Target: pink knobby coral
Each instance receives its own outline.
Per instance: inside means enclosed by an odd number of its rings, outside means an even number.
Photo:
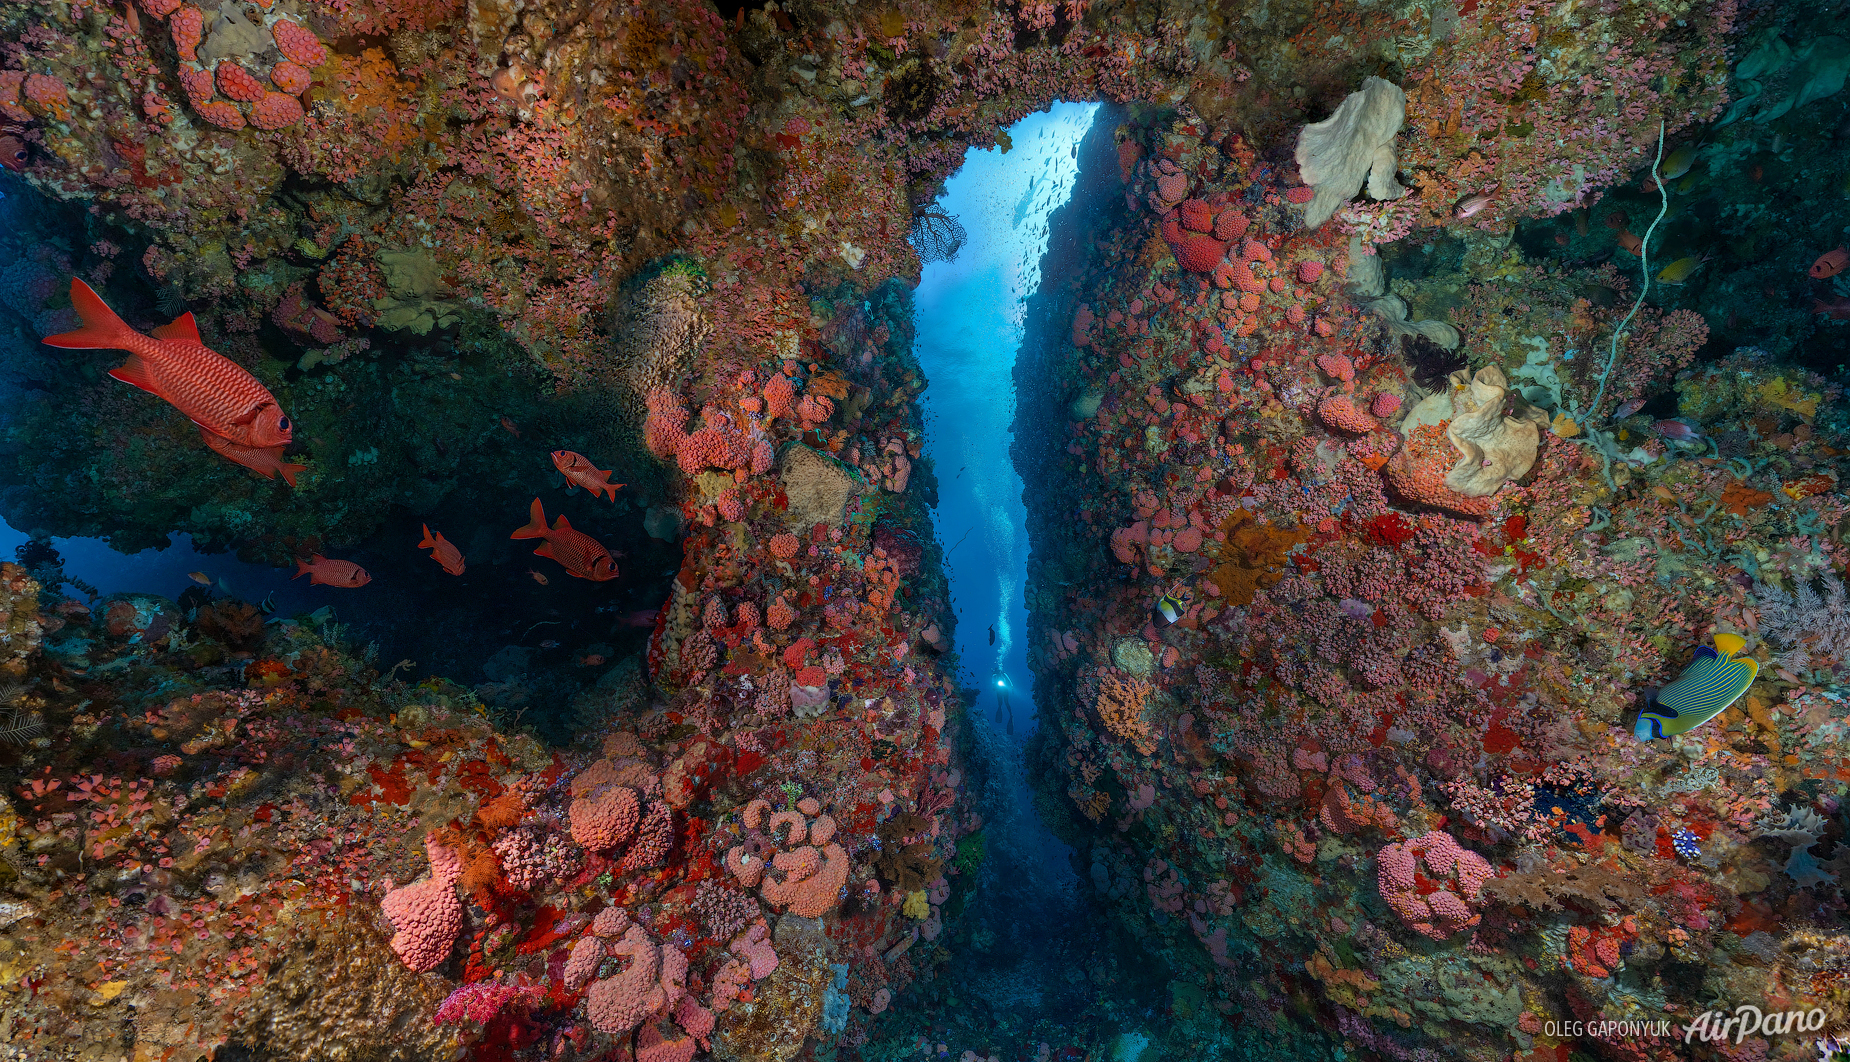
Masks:
[[[284,19],[276,22],[271,28],[273,38],[279,50],[286,59],[307,68],[312,69],[320,66],[328,61],[329,53],[313,32],[296,23]]]
[[[781,559],[788,560],[795,557],[800,547],[800,543],[796,536],[788,532],[780,532],[770,540],[769,547],[773,555]]]
[[[228,130],[234,131],[244,128],[246,124],[244,116],[235,103],[225,100],[212,100],[195,106],[195,110],[202,119],[215,126]]]
[[[639,818],[639,804],[637,795],[632,789],[616,786],[604,786],[574,800],[568,810],[571,833],[574,841],[591,850],[609,849],[627,839],[636,829]]]
[[[270,80],[283,92],[298,96],[308,91],[312,84],[312,74],[307,68],[288,60],[282,60],[275,64],[270,73]]]
[[[397,931],[389,944],[396,955],[411,969],[422,972],[432,970],[445,960],[463,923],[463,909],[454,889],[462,868],[460,858],[452,851],[438,842],[433,834],[426,837],[426,850],[430,865],[430,877],[391,891],[382,899],[381,910]]]
[[[657,865],[666,857],[673,841],[672,809],[663,801],[654,801],[650,806],[637,832],[637,837],[619,866],[620,873]]]
[[[793,406],[795,395],[794,385],[788,376],[778,373],[773,375],[763,388],[762,392],[766,405],[767,418],[794,419]]]
[[[1231,241],[1244,235],[1250,225],[1250,220],[1235,209],[1229,208],[1220,213],[1214,224],[1214,235],[1220,240]]]
[[[266,90],[257,78],[235,61],[225,60],[218,63],[216,69],[216,83],[218,91],[230,99],[246,103],[253,103],[262,98]]]
[[[1207,203],[1199,199],[1190,198],[1180,205],[1180,224],[1184,229],[1198,233],[1209,233],[1213,231],[1213,214]]]
[[[648,414],[645,423],[645,444],[656,456],[666,459],[677,454],[686,435],[685,428],[690,415],[675,393],[658,387],[650,391],[646,398]]]
[[[567,991],[577,991],[590,981],[595,974],[604,956],[603,944],[596,936],[587,936],[579,940],[574,946],[563,968],[562,976]]]
[[[726,488],[717,499],[716,506],[721,516],[728,521],[737,522],[744,520],[747,512],[745,503],[736,488]]]
[[[1349,395],[1335,394],[1322,399],[1317,406],[1317,418],[1332,429],[1351,434],[1365,434],[1376,429],[1378,423],[1366,413],[1356,407]]]
[[[1178,173],[1165,173],[1158,177],[1156,183],[1158,194],[1165,203],[1176,203],[1181,201],[1188,195],[1189,181],[1185,175]]]
[[[203,41],[205,19],[202,10],[190,5],[182,5],[168,21],[171,38],[179,58],[184,63],[196,62],[195,48]]]
[[[774,868],[784,872],[781,880],[765,880],[760,896],[772,904],[784,905],[800,917],[819,918],[837,904],[841,887],[845,884],[850,867],[848,856],[839,844],[830,843],[819,852],[807,846],[790,853],[781,854],[773,860]],[[798,874],[812,866],[813,870],[806,874]]]
[[[1438,941],[1477,925],[1482,917],[1469,905],[1478,899],[1482,885],[1494,875],[1493,867],[1481,856],[1461,847],[1451,835],[1438,829],[1402,843],[1390,843],[1378,853],[1377,885],[1384,901],[1415,931]],[[1427,879],[1444,887],[1422,894],[1417,877],[1422,871]]]
[[[778,597],[772,601],[767,611],[766,618],[767,623],[773,630],[782,631],[787,629],[798,617],[798,612],[786,602],[784,598]]]
[[[646,1017],[665,1006],[666,996],[658,982],[659,952],[640,926],[631,926],[624,937],[608,949],[612,956],[629,960],[628,967],[615,975],[593,983],[587,996],[587,1013],[594,1028],[608,1035],[619,1036],[631,1033]]]
[[[1325,374],[1338,381],[1347,382],[1355,379],[1355,369],[1352,360],[1345,355],[1337,353],[1326,353],[1316,357],[1316,364]]]
[[[279,92],[266,92],[250,108],[250,122],[255,127],[266,131],[281,129],[294,125],[306,116],[300,101],[291,95]]]
[[[751,980],[761,980],[774,972],[778,964],[776,952],[767,937],[768,933],[766,923],[760,919],[733,940],[729,950],[747,963]]]
[[[1226,254],[1227,244],[1201,232],[1185,231],[1175,217],[1164,218],[1161,228],[1163,237],[1170,245],[1177,262],[1184,270],[1201,273],[1212,273]]]

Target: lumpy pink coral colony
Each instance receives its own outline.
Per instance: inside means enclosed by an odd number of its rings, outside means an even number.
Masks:
[[[391,942],[392,949],[410,968],[421,971],[434,969],[447,957],[463,924],[463,910],[454,888],[461,873],[461,865],[457,855],[433,838],[426,841],[430,875],[421,881],[390,891],[381,903],[383,913],[396,930]]]
[[[1816,1035],[1572,1038],[1562,1030],[1628,1020],[1681,1028],[1717,1006],[1846,1012],[1843,809],[1850,796],[1842,619],[1847,413],[1834,359],[1845,328],[1839,31],[1826,5],[1687,2],[1222,5],[1117,2],[713,4],[141,0],[1,9],[0,399],[7,409],[0,503],[13,526],[151,547],[182,531],[201,549],[281,563],[323,551],[380,557],[375,585],[270,613],[203,585],[183,598],[86,592],[36,541],[0,568],[0,991],[7,1051],[24,1058],[374,1058],[664,1062],[881,1058],[1035,1059],[1252,1057],[1753,1062],[1817,1058]],[[1075,847],[1090,918],[1141,953],[1061,958],[1059,998],[1084,999],[1084,1022],[972,1021],[992,1001],[958,963],[996,957],[979,860],[1006,842],[964,779],[989,739],[945,653],[962,648],[928,502],[950,469],[926,448],[911,289],[943,221],[927,209],[970,149],[1020,150],[1005,128],[1057,100],[1110,102],[1081,146],[1075,206],[1055,214],[1022,349],[1015,441],[1032,536],[1026,644],[1039,726],[1033,782]],[[69,281],[81,277],[142,332],[189,313],[203,343],[261,380],[293,420],[294,487],[223,458],[108,351],[46,353],[35,339],[74,329]],[[492,556],[571,447],[626,482],[623,505],[546,496],[625,561],[622,580],[564,589],[551,560]],[[1755,681],[1726,712],[1671,740],[1633,737],[1640,701],[1724,633],[1747,638]],[[417,584],[390,529],[426,515],[470,551],[469,580]],[[359,625],[414,628],[422,648],[396,669],[347,639]],[[1474,416],[1469,381],[1495,367],[1512,386]],[[1313,125],[1341,150],[1301,151]],[[1367,121],[1333,121],[1354,92]]]

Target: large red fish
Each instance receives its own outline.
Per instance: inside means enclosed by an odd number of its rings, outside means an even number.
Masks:
[[[565,516],[561,515],[552,529],[548,529],[540,500],[535,497],[530,508],[530,522],[510,535],[512,539],[540,538],[546,541],[534,553],[555,560],[571,575],[595,581],[605,581],[617,578],[618,572],[615,562],[607,550],[593,538],[571,528]]]
[[[110,310],[93,290],[81,280],[72,279],[71,299],[84,324],[83,329],[44,338],[45,344],[66,349],[115,349],[129,352],[130,358],[108,375],[164,399],[204,429],[245,447],[264,448],[287,445],[292,439],[292,425],[269,390],[246,370],[204,345],[191,312],[153,331],[152,337],[135,331]]]
[[[566,478],[569,486],[574,485],[590,492],[594,497],[607,490],[609,500],[614,502],[616,490],[626,484],[614,484],[610,482],[612,471],[596,469],[588,458],[569,450],[552,451],[550,456],[555,466]]]
[[[354,588],[370,583],[370,575],[361,566],[349,561],[326,558],[319,554],[314,554],[310,560],[298,560],[299,570],[293,578],[298,578],[304,574],[309,574],[311,585],[318,584],[332,586]]]
[[[418,548],[428,548],[432,549],[431,558],[439,563],[449,575],[463,575],[465,568],[465,562],[460,550],[440,533],[432,533],[426,523],[423,527],[423,540],[418,544]]]
[[[296,486],[295,474],[306,469],[306,465],[285,462],[282,457],[284,446],[262,447],[244,446],[201,427],[200,434],[206,446],[227,459],[261,474],[268,479],[274,479],[279,472],[291,488]]]

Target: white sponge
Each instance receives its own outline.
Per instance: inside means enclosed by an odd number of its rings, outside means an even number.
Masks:
[[[1400,88],[1383,79],[1371,76],[1324,121],[1306,126],[1301,132],[1295,154],[1302,180],[1316,191],[1306,211],[1305,222],[1308,228],[1318,228],[1359,191],[1366,177],[1369,197],[1378,200],[1398,198],[1407,191],[1395,180],[1396,159],[1393,140],[1404,123],[1406,95]]]

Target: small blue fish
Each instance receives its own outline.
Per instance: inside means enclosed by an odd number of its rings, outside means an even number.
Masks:
[[[1689,442],[1701,438],[1702,433],[1682,420],[1658,420],[1653,426],[1657,433],[1665,439],[1676,442]]]
[[[1722,712],[1742,696],[1757,677],[1758,661],[1740,656],[1746,649],[1746,640],[1737,634],[1719,633],[1714,636],[1715,647],[1699,646],[1692,662],[1677,679],[1658,691],[1651,705],[1641,712],[1633,730],[1639,741],[1670,737],[1686,733]]]

